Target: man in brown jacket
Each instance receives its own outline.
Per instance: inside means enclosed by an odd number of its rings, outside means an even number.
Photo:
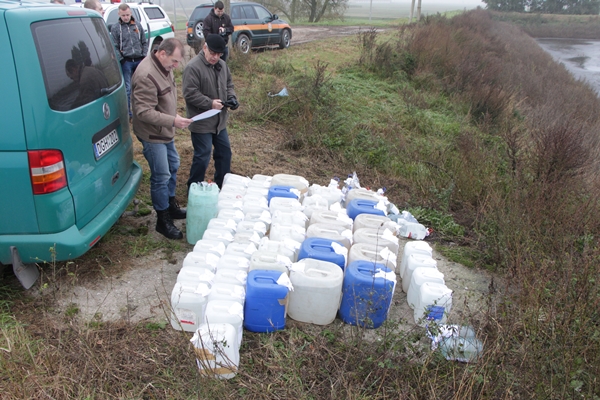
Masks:
[[[175,199],[176,177],[180,162],[179,156],[174,144],[175,128],[186,128],[193,120],[177,115],[177,90],[172,70],[177,67],[183,58],[183,46],[178,39],[170,38],[163,41],[155,53],[141,61],[132,78],[131,106],[133,113],[132,121],[134,133],[143,145],[143,153],[151,170],[150,187],[153,206],[157,213],[156,231],[170,239],[182,239],[184,234],[173,224],[173,219],[184,219],[187,212],[179,207]]]

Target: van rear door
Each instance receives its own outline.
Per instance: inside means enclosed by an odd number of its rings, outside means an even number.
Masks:
[[[97,13],[82,9],[70,11],[45,9],[41,10],[37,23],[23,24],[23,10],[16,10],[6,13],[18,77],[27,150],[32,151],[47,149],[57,150],[62,154],[67,186],[54,192],[34,196],[40,233],[58,232],[72,225],[72,220],[81,229],[110,203],[129,177],[132,166],[132,143],[129,131],[127,101],[120,69],[104,22]]]

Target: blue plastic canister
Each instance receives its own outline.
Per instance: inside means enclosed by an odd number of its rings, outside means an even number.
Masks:
[[[274,185],[269,188],[268,193],[267,199],[270,204],[270,199],[274,197],[278,197],[293,198],[299,200],[300,196],[300,191],[292,186]]]
[[[396,283],[395,273],[384,265],[363,260],[351,262],[346,269],[342,291],[342,299],[339,312],[340,317],[346,324],[357,325],[368,328],[377,328],[386,320],[391,303]]]
[[[212,218],[217,216],[217,208],[219,189],[215,183],[209,183],[205,182],[199,183],[194,182],[190,185],[188,199],[186,221],[186,234],[188,243],[194,244],[202,238],[209,222]]]
[[[345,267],[347,259],[347,248],[341,243],[332,239],[330,239],[319,237],[312,237],[304,240],[301,245],[299,250],[297,259],[299,261],[305,258],[311,258],[319,260],[331,262],[338,265],[343,271]]]
[[[346,209],[348,216],[354,220],[358,214],[369,214],[385,216],[385,211],[379,208],[378,209],[379,202],[371,200],[357,198],[352,200],[347,204]]]
[[[254,270],[249,272],[246,284],[246,298],[244,306],[244,328],[253,332],[271,332],[285,329],[286,315],[289,291],[287,286],[279,284],[278,281],[283,275],[287,278],[287,274],[273,270]]]

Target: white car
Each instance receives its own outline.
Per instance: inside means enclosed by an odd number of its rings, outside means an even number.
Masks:
[[[133,18],[143,26],[148,43],[148,54],[151,54],[160,44],[165,39],[175,37],[174,28],[167,14],[164,9],[158,5],[147,2],[142,2],[138,3],[127,3],[132,10]],[[107,24],[109,33],[112,25],[118,21],[118,8],[121,3],[106,3],[102,2],[102,6],[105,11],[104,18]],[[82,3],[77,3],[73,5],[77,7],[82,7]]]

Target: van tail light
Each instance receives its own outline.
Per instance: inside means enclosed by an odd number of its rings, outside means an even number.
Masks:
[[[51,193],[59,190],[67,186],[66,171],[65,172],[64,158],[61,151],[57,150],[37,150],[28,152],[29,164],[33,193],[37,195]]]
[[[113,4],[117,3],[121,3],[121,0],[110,0],[110,3]]]

